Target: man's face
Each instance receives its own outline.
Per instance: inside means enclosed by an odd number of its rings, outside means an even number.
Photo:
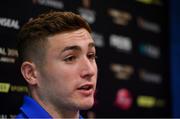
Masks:
[[[39,87],[38,91],[40,98],[56,108],[71,109],[87,109],[93,106],[94,100],[94,94],[96,86],[97,78],[97,67],[96,63],[95,58],[96,53],[94,43],[89,33],[84,29],[80,29],[75,31],[62,33],[49,37],[47,43],[47,47],[44,66],[40,69],[39,80],[39,84],[38,82]]]

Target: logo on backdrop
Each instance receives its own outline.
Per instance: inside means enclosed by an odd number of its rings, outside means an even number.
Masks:
[[[162,4],[161,0],[135,0],[138,2],[148,5],[160,5],[160,7],[163,3]]]
[[[160,33],[161,31],[161,29],[159,25],[153,22],[146,20],[141,17],[138,17],[137,20],[137,25],[141,28],[145,30],[146,30],[156,33]]]
[[[83,7],[88,8],[89,9],[91,5],[91,0],[81,0],[82,2]]]
[[[57,9],[63,9],[64,7],[64,3],[58,0],[33,0],[31,1],[35,4],[43,5],[44,6],[51,7]]]
[[[4,83],[0,82],[0,93],[8,93],[10,88],[10,83]]]
[[[103,35],[100,34],[95,32],[92,32],[92,35],[91,33],[93,40],[94,38],[95,44],[98,48],[99,47],[105,47],[105,43]]]
[[[141,43],[139,46],[139,51],[142,55],[147,56],[151,58],[157,59],[160,58],[160,48],[156,46],[150,45],[152,44],[145,43]]]
[[[15,61],[18,56],[18,51],[16,49],[8,48],[0,47],[0,62],[9,63],[15,63]]]
[[[111,35],[110,36],[110,46],[116,48],[118,51],[129,52],[132,50],[132,42],[130,38],[125,36],[122,36],[113,34]]]
[[[147,70],[142,69],[140,70],[139,71],[139,76],[142,80],[146,82],[150,82],[153,83],[158,84],[162,83],[162,78],[160,74],[159,76],[159,74],[147,71]]]
[[[123,89],[119,89],[116,95],[116,98],[114,103],[116,107],[117,107],[123,110],[127,110],[131,108],[133,100],[132,97],[132,95],[128,89],[122,88]]]
[[[114,8],[110,8],[109,10],[108,8],[108,13],[112,18],[112,20],[115,24],[125,26],[129,24],[130,20],[132,20],[132,18],[131,14],[125,11],[113,9]]]
[[[157,98],[153,96],[143,95],[141,95],[137,97],[137,104],[139,107],[146,108],[162,107],[166,106],[165,105],[165,100],[158,98]]]
[[[78,8],[78,11],[81,16],[90,24],[93,24],[96,20],[96,11],[95,11],[91,9],[90,10],[91,4],[91,0],[81,0],[82,3],[82,7]]]
[[[17,30],[20,28],[19,23],[19,21],[14,19],[6,18],[0,17],[0,26],[8,28],[13,28]]]
[[[10,91],[13,92],[23,93],[27,93],[28,92],[28,88],[26,86],[18,85],[12,85],[9,83],[0,82],[0,93],[9,93]]]
[[[132,66],[128,65],[118,64],[112,63],[111,65],[110,63],[110,68],[112,71],[113,73],[114,71],[114,76],[118,79],[123,80],[121,79],[125,80],[130,78],[134,72],[134,70]]]
[[[84,8],[79,8],[78,10],[80,15],[90,24],[93,24],[96,20],[96,12],[92,10]]]

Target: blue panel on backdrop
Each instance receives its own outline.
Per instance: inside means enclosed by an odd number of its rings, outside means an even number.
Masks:
[[[179,81],[180,75],[180,31],[180,9],[179,4],[180,6],[180,1],[178,0],[172,0],[171,3],[171,35],[171,50],[172,58],[171,62],[172,66],[172,90],[173,112],[173,117],[180,117],[180,97],[179,93],[180,87],[180,79]]]

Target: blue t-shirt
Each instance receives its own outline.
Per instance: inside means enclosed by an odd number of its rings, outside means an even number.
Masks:
[[[20,113],[15,117],[18,118],[52,118],[48,112],[41,107],[42,106],[38,104],[35,100],[28,96],[24,96],[24,103],[20,109]],[[79,119],[83,119],[81,115],[80,115]]]

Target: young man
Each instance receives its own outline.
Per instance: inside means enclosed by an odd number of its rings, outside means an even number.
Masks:
[[[21,72],[28,85],[30,96],[25,96],[23,105],[20,110],[21,111],[17,118],[81,118],[78,110],[84,110],[88,109],[92,107],[94,102],[94,93],[96,88],[97,76],[97,67],[95,59],[96,55],[95,45],[93,40],[90,34],[91,30],[89,26],[80,16],[70,12],[48,12],[50,13],[45,13],[30,21],[23,26],[19,34],[18,50],[21,63]]]

